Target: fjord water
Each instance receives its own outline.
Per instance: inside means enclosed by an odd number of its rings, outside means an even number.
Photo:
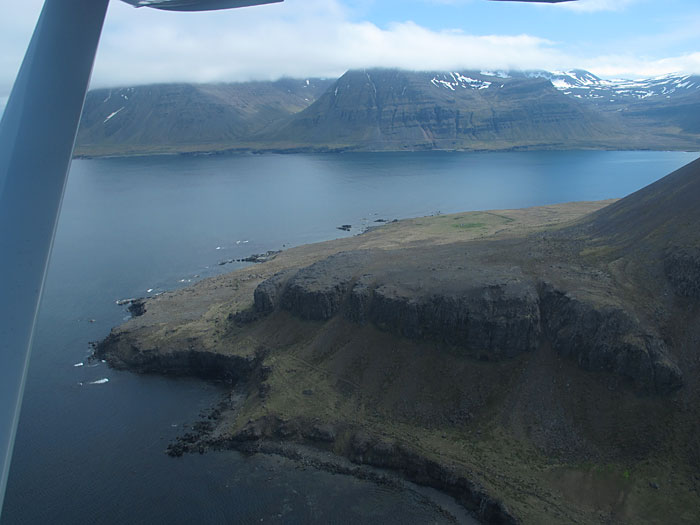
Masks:
[[[513,208],[571,201],[623,197],[698,157],[696,153],[670,152],[585,152],[319,154],[315,155],[226,155],[206,157],[151,157],[73,161],[39,319],[2,523],[96,523],[283,522],[288,523],[443,522],[447,519],[415,491],[392,489],[347,477],[300,469],[295,464],[278,458],[245,457],[231,451],[171,459],[162,452],[170,441],[222,394],[221,386],[192,379],[170,379],[113,371],[104,364],[88,362],[89,342],[103,338],[128,315],[117,299],[150,295],[244,266],[240,263],[218,264],[255,253],[359,233],[379,220],[472,210]],[[350,233],[336,229],[341,224],[353,225]]]

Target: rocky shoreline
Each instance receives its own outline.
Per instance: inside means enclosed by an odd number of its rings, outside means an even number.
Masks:
[[[350,476],[395,488],[406,488],[403,479],[417,485],[435,489],[453,498],[461,506],[483,523],[507,525],[521,523],[503,504],[488,494],[485,489],[450,467],[425,458],[397,443],[370,436],[365,430],[308,421],[285,421],[273,416],[250,422],[233,436],[222,436],[216,432],[216,423],[225,417],[227,411],[236,410],[244,395],[240,390],[215,405],[201,420],[190,425],[188,431],[169,444],[166,453],[172,457],[179,457],[186,453],[205,453],[210,450],[234,450],[247,454],[270,454],[283,456],[304,466],[337,474]],[[340,452],[335,443],[346,443]]]
[[[164,355],[155,353],[125,356],[115,359],[114,347],[121,344],[113,334],[95,345],[95,358],[108,358],[110,366],[138,373],[197,377],[205,380],[224,381],[234,389],[209,410],[205,417],[187,426],[187,430],[168,445],[165,452],[172,457],[179,457],[187,453],[205,453],[209,450],[234,450],[248,454],[276,454],[298,462],[303,465],[333,473],[351,476],[396,488],[402,487],[398,477],[421,486],[430,487],[454,498],[460,505],[483,523],[505,525],[521,523],[501,501],[494,498],[482,487],[454,469],[417,454],[398,442],[387,441],[369,434],[365,430],[348,425],[335,425],[303,420],[288,421],[272,416],[249,421],[233,435],[222,435],[218,427],[221,422],[237,418],[244,399],[253,391],[265,398],[265,382],[270,370],[263,365],[264,355],[259,354],[252,358],[229,357],[194,351]],[[323,458],[320,452],[328,453]]]
[[[288,457],[310,463],[317,468],[330,469],[334,472],[386,483],[386,476],[373,476],[360,466],[370,466],[389,470],[416,484],[434,488],[453,497],[466,509],[473,513],[482,523],[495,524],[515,524],[519,522],[502,502],[489,495],[485,489],[454,469],[428,459],[406,448],[401,444],[372,437],[363,431],[344,431],[345,435],[338,435],[339,430],[329,425],[301,423],[293,426],[287,421],[273,419],[250,423],[227,443],[237,450],[252,452],[282,453]],[[322,463],[309,461],[309,455],[285,444],[291,443],[300,444],[339,454],[333,445],[338,439],[348,443],[339,455],[350,460],[353,466],[343,466],[337,462]]]

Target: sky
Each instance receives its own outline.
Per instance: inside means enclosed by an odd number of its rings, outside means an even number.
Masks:
[[[604,78],[635,78],[656,76],[674,72],[700,73],[700,0],[587,0],[558,4],[528,4],[479,0],[288,0],[280,4],[204,13],[171,13],[144,8],[136,9],[120,1],[111,0],[92,78],[92,87],[111,87],[161,82],[219,82],[276,79],[282,77],[337,77],[351,68],[388,67],[421,70],[510,69],[546,69],[551,70],[586,69]],[[0,108],[5,105],[42,5],[43,0],[23,0],[4,5],[0,26]]]

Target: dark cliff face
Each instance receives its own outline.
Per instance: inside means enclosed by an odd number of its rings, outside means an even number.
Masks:
[[[325,321],[334,316],[344,303],[351,282],[357,267],[368,261],[370,255],[366,252],[351,252],[338,254],[304,269],[299,270],[285,285],[280,298],[280,306],[284,309],[293,313],[305,319]]]
[[[349,473],[365,479],[373,479],[381,483],[382,479],[357,469],[354,465],[366,465],[399,472],[407,479],[417,484],[434,488],[452,496],[462,505],[478,517],[480,523],[499,525],[515,525],[521,522],[504,503],[490,496],[484,487],[461,474],[452,466],[448,466],[427,458],[400,443],[370,435],[366,431],[346,425],[325,424],[306,420],[284,420],[270,415],[248,423],[228,442],[241,451],[265,451],[288,456],[297,459],[303,459],[306,464],[314,465],[313,459],[291,448],[279,444],[277,440],[312,443],[317,448],[326,449],[333,447],[335,453],[348,458],[354,466],[349,469],[337,464],[316,465],[337,473]]]
[[[467,270],[449,291],[421,285],[412,272],[396,281],[380,272],[376,276],[364,270],[378,262],[370,252],[346,252],[328,258],[292,274],[284,273],[262,282],[255,291],[255,308],[259,314],[268,314],[278,307],[306,320],[326,321],[339,314],[357,323],[371,322],[380,329],[411,339],[425,339],[460,347],[485,360],[499,359],[537,348],[540,329],[537,290],[531,281],[524,278],[519,268],[494,268],[476,273],[477,280]]]
[[[430,268],[421,268],[418,263],[394,262],[387,272],[385,257],[369,252],[346,252],[331,257],[293,273],[279,274],[259,285],[255,292],[255,306],[259,315],[268,315],[278,307],[306,320],[327,321],[339,314],[358,324],[370,323],[382,330],[408,339],[425,340],[459,349],[480,360],[496,361],[535,351],[548,342],[558,354],[574,360],[584,370],[611,372],[629,382],[639,391],[662,393],[674,391],[682,385],[682,374],[661,338],[642,326],[631,311],[579,298],[540,280],[536,275],[525,275],[518,266],[481,265],[469,270],[463,266],[447,269],[449,286],[423,278]],[[395,253],[388,257],[394,261],[406,261],[412,258],[410,253]]]
[[[416,297],[390,284],[379,284],[373,291],[367,312],[359,313],[380,328],[408,338],[424,338],[462,347],[482,359],[489,360],[515,356],[519,353],[536,350],[540,330],[536,291],[530,282],[517,281],[513,282],[491,282],[451,294],[430,294]]]

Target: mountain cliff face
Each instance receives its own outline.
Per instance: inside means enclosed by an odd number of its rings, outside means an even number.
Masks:
[[[439,73],[431,72],[417,73],[394,70],[349,71],[324,93],[317,102],[293,117],[276,132],[264,137],[274,143],[289,141],[294,137],[304,143],[323,143],[346,146],[355,149],[399,150],[404,149],[499,149],[521,146],[555,147],[583,145],[602,147],[616,129],[616,124],[601,113],[561,93],[546,79],[532,78],[493,78],[481,74]]]
[[[336,81],[315,79],[209,85],[173,84],[90,91],[79,133],[77,153],[86,155],[233,150],[280,151],[336,150],[393,151],[423,149],[473,150],[522,148],[537,149],[594,148],[607,149],[695,149],[700,142],[700,77],[671,76],[641,81],[603,80],[588,72],[579,70],[555,73],[543,71],[513,72],[411,72],[398,70],[378,69],[349,71]]]

